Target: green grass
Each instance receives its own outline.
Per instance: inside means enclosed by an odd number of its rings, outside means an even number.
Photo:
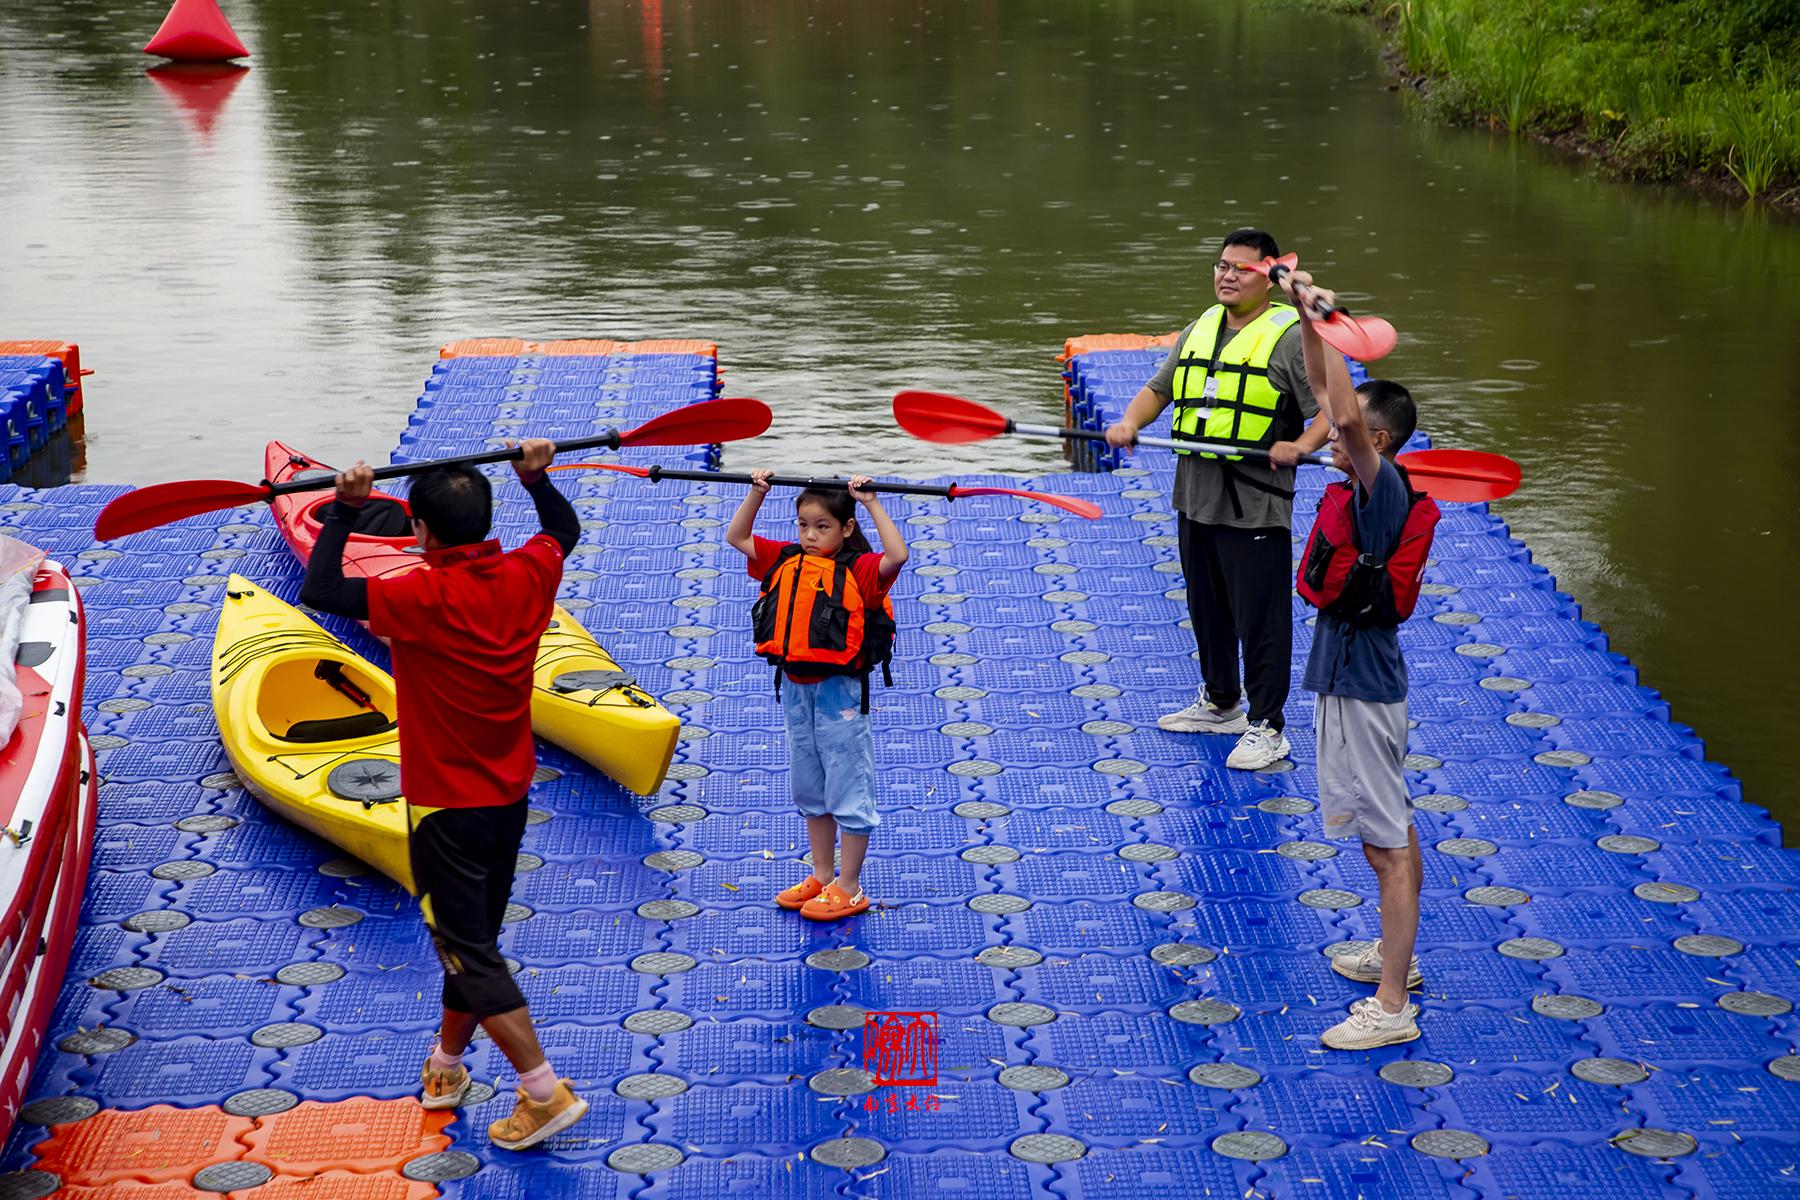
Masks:
[[[1547,135],[1576,132],[1604,144],[1626,173],[1649,179],[1675,179],[1695,170],[1736,181],[1749,199],[1800,186],[1800,5],[1791,0],[1298,0],[1308,8],[1373,15],[1391,31],[1399,63],[1410,75],[1432,80],[1430,108],[1446,118]]]

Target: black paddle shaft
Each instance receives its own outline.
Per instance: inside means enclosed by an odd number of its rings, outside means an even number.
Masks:
[[[675,470],[654,466],[648,469],[651,481],[669,480],[753,484],[753,475],[724,473],[709,471]],[[955,486],[938,486],[892,482],[877,482],[869,484],[868,491],[900,494],[954,497]],[[769,485],[777,487],[813,488],[832,490],[848,490],[848,480],[837,478],[786,476],[776,475],[768,479]]]
[[[408,476],[445,466],[476,466],[522,458],[522,449],[515,447],[462,456],[386,466],[373,470],[373,479],[377,481]],[[334,476],[322,474],[293,480],[278,484],[266,484],[268,497],[322,490],[334,487]],[[604,433],[582,438],[563,440],[556,443],[558,452],[592,449],[619,449],[622,434],[616,429],[609,429]]]

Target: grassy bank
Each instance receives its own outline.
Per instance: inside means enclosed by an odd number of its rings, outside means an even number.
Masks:
[[[1447,121],[1490,124],[1598,155],[1625,175],[1639,179],[1711,186],[1800,211],[1800,4],[1793,0],[1297,0],[1307,7],[1369,15],[1390,31],[1392,62],[1434,115]]]

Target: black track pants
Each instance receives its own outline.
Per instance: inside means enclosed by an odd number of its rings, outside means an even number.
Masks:
[[[1292,652],[1292,550],[1289,530],[1282,528],[1246,529],[1198,523],[1178,514],[1179,555],[1186,582],[1187,601],[1208,701],[1227,709],[1248,691],[1250,721],[1266,721],[1278,731],[1284,727],[1283,710],[1289,694]],[[1240,686],[1238,662],[1241,643],[1244,666],[1244,686]]]

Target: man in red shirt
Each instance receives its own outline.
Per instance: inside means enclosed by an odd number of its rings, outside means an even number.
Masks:
[[[397,698],[402,782],[410,817],[412,863],[422,911],[445,971],[440,1041],[422,1070],[422,1104],[429,1110],[461,1105],[472,1085],[462,1055],[479,1024],[520,1074],[514,1114],[489,1126],[490,1140],[505,1149],[525,1149],[578,1122],[589,1106],[547,1063],[524,1000],[497,945],[526,821],[526,793],[536,765],[530,718],[534,661],[560,584],[563,559],[579,538],[579,519],[545,474],[556,447],[546,439],[524,441],[514,468],[536,507],[543,530],[508,554],[489,535],[493,499],[487,478],[468,466],[439,467],[418,476],[409,493],[410,520],[427,565],[400,575],[366,580],[343,578],[342,555],[360,509],[371,493],[372,471],[361,462],[337,478],[336,502],[326,512],[300,598],[314,609],[360,619],[391,644]]]

